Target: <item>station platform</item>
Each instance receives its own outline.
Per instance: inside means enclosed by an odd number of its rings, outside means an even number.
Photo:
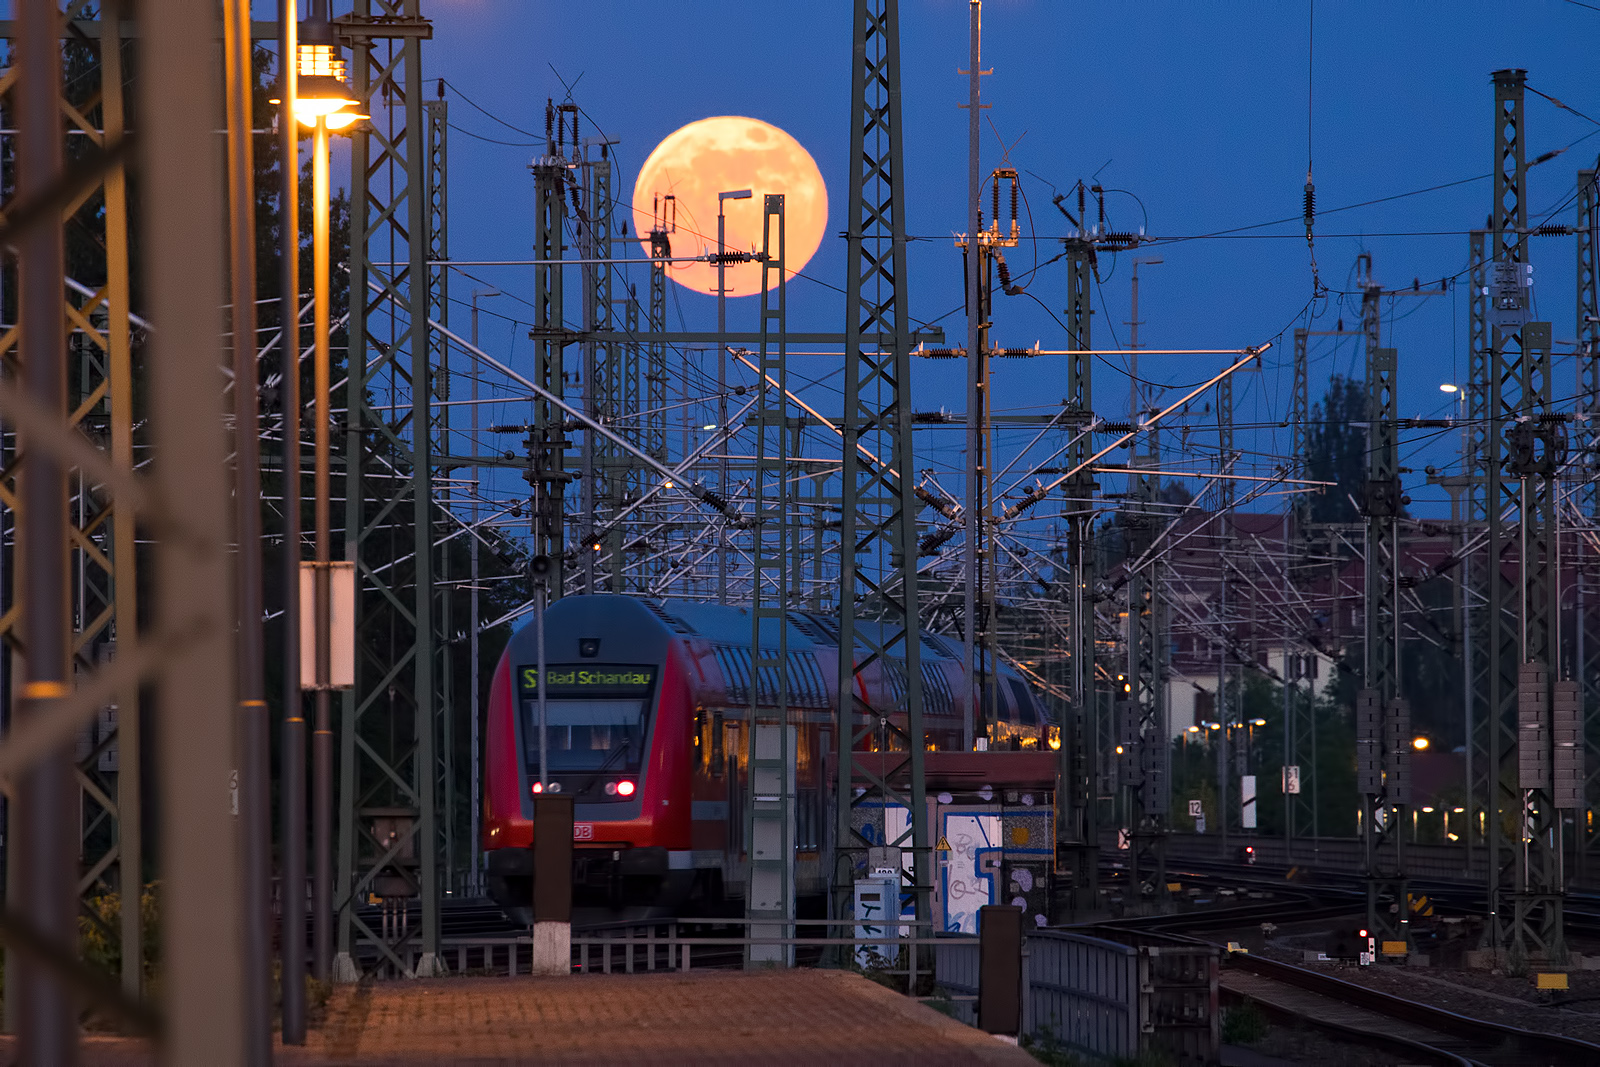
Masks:
[[[339,988],[330,1000],[324,1021],[302,1048],[275,1048],[276,1063],[298,1065],[379,1064],[407,1067],[424,1064],[653,1065],[747,1064],[846,1067],[937,1067],[941,1065],[1021,1067],[1038,1063],[1026,1052],[852,973],[799,969],[790,971],[577,975],[571,977],[465,978],[373,983]],[[83,1044],[84,1067],[156,1062],[145,1043],[92,1037]],[[0,1044],[0,1063],[13,1063],[14,1047]]]

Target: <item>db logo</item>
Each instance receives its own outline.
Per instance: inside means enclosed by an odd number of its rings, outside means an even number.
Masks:
[[[584,823],[575,823],[573,831],[573,841],[593,841],[594,829],[592,824]]]

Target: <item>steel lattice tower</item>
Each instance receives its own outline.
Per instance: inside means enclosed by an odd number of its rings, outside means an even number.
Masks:
[[[1100,727],[1095,678],[1095,548],[1092,542],[1095,482],[1087,461],[1094,451],[1089,431],[1093,422],[1091,350],[1093,243],[1083,237],[1066,239],[1068,281],[1066,313],[1068,355],[1063,421],[1068,438],[1075,437],[1065,456],[1069,468],[1080,471],[1062,486],[1068,502],[1067,577],[1068,622],[1067,687],[1071,702],[1063,713],[1057,771],[1055,875],[1058,883],[1053,920],[1061,923],[1099,908],[1099,859],[1098,818]]]
[[[1597,168],[1578,171],[1576,234],[1577,239],[1576,314],[1577,410],[1588,418],[1575,429],[1576,464],[1572,471],[1582,486],[1575,495],[1580,522],[1593,524],[1600,520],[1600,491],[1594,482],[1600,470],[1600,378],[1600,187],[1596,187]],[[1589,585],[1594,554],[1586,537],[1576,537],[1574,654],[1581,691],[1583,793],[1579,807],[1592,809],[1600,806],[1600,622],[1594,611],[1600,604],[1600,586]],[[1600,847],[1600,836],[1583,820],[1575,827],[1576,876],[1583,883],[1596,868],[1595,848]]]
[[[745,852],[749,862],[746,904],[748,918],[768,920],[750,927],[751,937],[792,937],[795,912],[795,816],[793,767],[797,743],[790,726],[788,660],[789,567],[798,547],[791,537],[790,436],[786,423],[787,357],[784,195],[766,194],[763,205],[763,254],[756,408],[751,423],[755,435],[751,520],[752,599],[751,608],[750,726],[742,738],[748,775]],[[748,962],[792,963],[792,947],[749,945]]]
[[[870,840],[861,833],[869,804],[896,805],[906,808],[907,827],[884,844],[911,851],[910,887],[918,920],[929,918],[930,859],[924,787],[923,682],[918,631],[916,510],[910,388],[911,329],[908,310],[898,0],[855,0],[853,18],[845,369],[842,473],[839,718],[836,730],[838,781],[833,916],[847,915],[856,865]],[[876,738],[879,748],[897,753],[893,760],[859,758],[858,750]],[[879,704],[870,704],[859,697],[861,682],[870,680]],[[883,462],[862,462],[861,446]]]
[[[1367,890],[1367,924],[1375,939],[1411,945],[1402,818],[1410,803],[1410,727],[1408,706],[1400,694],[1399,544],[1398,521],[1402,506],[1399,466],[1396,383],[1397,355],[1394,349],[1380,347],[1380,311],[1382,290],[1373,277],[1371,256],[1362,254],[1362,331],[1365,341],[1367,409],[1367,476],[1362,510],[1365,516],[1365,591],[1364,687],[1356,697],[1357,790],[1363,797],[1361,829]]]
[[[568,338],[564,325],[563,259],[567,169],[558,152],[555,124],[563,120],[562,113],[548,106],[546,116],[547,151],[531,163],[535,187],[534,222],[534,322],[529,334],[535,346],[533,382],[551,396],[564,397],[563,357]],[[546,398],[533,400],[531,426],[525,443],[528,465],[525,476],[531,487],[531,555],[549,560],[548,586],[552,597],[560,597],[564,587],[564,511],[566,441],[563,410]]]
[[[1294,635],[1285,633],[1284,685],[1288,691],[1285,706],[1285,764],[1301,767],[1301,792],[1285,796],[1287,838],[1309,833],[1316,823],[1313,793],[1305,787],[1315,765],[1316,746],[1315,693],[1312,685],[1303,692],[1296,683],[1311,672],[1304,667],[1312,660],[1311,654],[1293,656]],[[1302,328],[1294,331],[1293,373],[1290,420],[1291,435],[1290,472],[1293,477],[1307,478],[1308,432],[1310,417],[1308,354],[1309,331]],[[1309,493],[1301,492],[1291,496],[1289,523],[1284,545],[1288,581],[1297,585],[1310,579],[1312,571],[1304,562],[1312,543]],[[1296,556],[1299,563],[1286,562]],[[1311,635],[1302,635],[1305,642]]]
[[[352,133],[349,357],[346,396],[345,555],[356,563],[356,686],[345,693],[339,734],[336,908],[338,916],[335,978],[351,982],[360,976],[363,945],[376,949],[379,963],[405,975],[428,976],[438,971],[440,842],[435,764],[438,735],[434,522],[433,346],[429,328],[429,182],[420,47],[430,28],[419,12],[419,0],[357,0],[354,13],[336,21],[341,38],[350,45],[352,90],[375,117]],[[373,895],[387,902],[417,900],[420,921],[375,926],[359,910]],[[386,398],[401,410],[379,408]]]
[[[66,419],[123,470],[133,470],[134,431],[129,226],[125,163],[116,160],[98,180],[76,190],[61,210],[64,224],[92,235],[93,260],[66,264],[91,273],[70,279],[61,306],[66,338]],[[77,817],[77,894],[85,900],[118,891],[123,991],[136,997],[141,989],[144,954],[141,903],[143,861],[139,691],[130,685],[82,733],[73,753],[73,809]],[[133,642],[138,634],[135,515],[89,478],[74,477],[68,490],[66,551],[73,577],[66,605],[72,655],[67,677],[86,676],[115,657],[119,634]],[[93,19],[74,8],[74,18],[57,22],[61,39],[91,53],[99,71],[93,83],[60,88],[59,110],[73,130],[102,150],[113,150],[125,134],[124,36],[111,28],[126,11],[107,3]],[[13,711],[12,693],[27,674],[22,576],[15,569],[25,554],[5,546],[0,625],[5,661],[4,702]],[[4,495],[0,531],[14,547],[24,522],[22,481],[28,465],[12,426],[0,441],[0,495]],[[0,333],[0,359],[14,382],[23,380],[27,354],[20,349],[20,326],[13,324]],[[10,114],[18,113],[17,78],[0,88]],[[20,804],[7,806],[12,827],[25,815]],[[10,887],[19,873],[13,864],[6,872]],[[80,908],[97,923],[100,913]]]

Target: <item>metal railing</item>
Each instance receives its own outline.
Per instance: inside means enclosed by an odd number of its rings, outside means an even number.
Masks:
[[[852,964],[856,948],[868,946],[888,965],[866,968],[878,975],[903,977],[910,993],[931,973],[925,955],[941,946],[970,942],[976,952],[976,938],[963,937],[875,934],[851,936],[755,936],[700,932],[690,928],[771,925],[767,920],[719,919],[693,923],[668,920],[644,923],[634,922],[575,929],[571,941],[574,973],[626,974],[671,971],[687,973],[697,967],[724,969],[744,966],[745,950],[751,946],[788,946],[798,950],[817,949],[809,963],[819,963],[831,948]],[[440,944],[440,962],[457,974],[479,971],[515,976],[532,972],[533,936],[519,935],[443,938]],[[852,927],[853,920],[797,920],[793,926]],[[932,923],[908,920],[890,925],[906,928],[931,927]],[[413,946],[408,964],[414,970],[421,947]]]
[[[1181,1064],[1214,1062],[1220,1044],[1216,1021],[1218,950],[1210,946],[1120,931],[1039,930],[1026,936],[1023,949],[1022,1034],[1047,1035],[1068,1048],[1105,1058],[1133,1058],[1147,1050],[1160,1049]],[[977,939],[942,939],[936,954],[936,985],[947,994],[951,1011],[960,1020],[976,1026],[975,1001],[979,986],[979,953]],[[1128,938],[1130,945],[1109,938]]]

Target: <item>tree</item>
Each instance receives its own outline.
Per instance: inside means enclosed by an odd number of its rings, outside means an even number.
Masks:
[[[1314,493],[1311,498],[1311,521],[1316,522],[1354,522],[1359,516],[1358,504],[1364,497],[1367,472],[1367,405],[1365,383],[1361,380],[1334,375],[1323,398],[1314,406],[1310,424],[1307,428],[1307,478],[1336,483]]]

